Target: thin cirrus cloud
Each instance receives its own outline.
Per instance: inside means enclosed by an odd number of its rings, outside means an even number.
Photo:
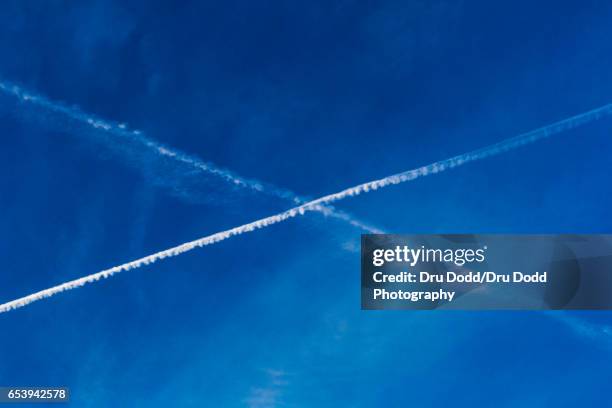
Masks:
[[[602,339],[606,340],[606,345],[609,345],[608,341],[612,336],[612,327],[604,324],[597,324],[570,314],[564,311],[553,311],[546,314],[549,318],[554,319],[565,325],[575,333],[580,336],[589,338],[595,340]]]
[[[113,122],[82,111],[76,107],[72,107],[27,90],[9,81],[0,80],[0,92],[16,98],[20,101],[31,104],[51,112],[62,115],[92,128],[135,143],[162,157],[178,162],[192,170],[196,170],[206,174],[215,176],[232,185],[285,200],[293,204],[301,205],[309,201],[289,190],[251,179],[244,178],[226,169],[220,168],[214,164],[164,145],[152,139],[139,130],[131,130],[125,124]],[[345,212],[336,209],[330,206],[318,206],[316,210],[329,217],[339,220],[359,229],[372,233],[382,233],[381,230]]]
[[[195,249],[217,243],[238,235],[255,231],[287,220],[311,211],[325,211],[326,205],[343,199],[389,186],[414,180],[418,178],[442,172],[475,161],[498,155],[561,133],[607,116],[612,115],[612,103],[568,118],[523,134],[465,153],[435,162],[421,167],[357,185],[304,203],[283,212],[185,243],[99,272],[66,282],[31,294],[0,305],[0,313],[23,307],[33,302],[47,298],[68,290],[72,290],[118,273],[138,268],[166,258],[177,256]]]

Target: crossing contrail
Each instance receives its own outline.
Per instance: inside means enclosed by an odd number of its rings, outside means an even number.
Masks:
[[[195,240],[92,274],[51,287],[0,305],[0,313],[5,312],[25,306],[33,302],[44,299],[65,291],[74,289],[121,272],[141,267],[169,257],[176,256],[200,247],[211,245],[235,236],[261,229],[287,220],[310,211],[322,211],[323,206],[342,199],[388,186],[413,180],[427,175],[434,174],[478,160],[497,155],[557,134],[612,114],[612,104],[608,104],[601,107],[566,119],[552,124],[499,142],[491,145],[446,159],[427,165],[376,180],[360,184],[332,194],[327,195],[292,208],[286,211]]]
[[[196,157],[166,146],[146,136],[141,130],[131,130],[124,124],[103,119],[91,114],[87,114],[76,107],[71,107],[59,102],[50,100],[44,96],[26,90],[19,86],[8,81],[0,80],[0,91],[21,101],[32,104],[52,112],[63,115],[71,119],[85,124],[97,130],[102,131],[133,141],[162,156],[209,174],[215,175],[234,185],[288,201],[295,205],[305,204],[309,200],[289,190],[281,188],[255,180],[244,178],[226,169],[221,168],[209,162],[204,161]],[[328,206],[320,206],[318,210],[328,217],[334,218],[371,233],[381,233],[382,231],[358,219],[347,213]]]
[[[243,178],[225,169],[220,168],[215,165],[170,148],[146,136],[139,130],[131,130],[124,124],[103,119],[91,114],[86,113],[75,107],[66,105],[60,102],[53,101],[41,95],[26,90],[8,81],[0,81],[0,91],[14,97],[23,102],[30,103],[52,112],[67,116],[71,119],[88,125],[97,130],[108,132],[114,135],[138,142],[162,156],[168,157],[224,179],[230,183],[260,192],[265,192],[264,187],[260,182]],[[269,193],[291,199],[291,193],[282,189],[278,189]]]
[[[550,318],[554,319],[562,323],[579,335],[595,340],[603,340],[609,346],[609,341],[612,336],[612,326],[605,324],[599,324],[580,318],[580,315],[571,314],[565,311],[553,311],[545,314]]]

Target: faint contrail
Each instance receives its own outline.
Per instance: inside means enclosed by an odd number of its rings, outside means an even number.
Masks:
[[[10,82],[0,80],[0,90],[6,94],[15,97],[24,102],[31,103],[50,111],[64,115],[74,120],[88,125],[95,129],[108,132],[140,143],[162,155],[192,166],[208,173],[216,175],[234,184],[260,192],[265,192],[262,183],[240,177],[225,169],[220,168],[211,163],[205,162],[199,159],[169,148],[158,142],[151,139],[138,130],[129,130],[125,124],[105,120],[93,115],[82,112],[79,108],[66,105],[26,90]],[[270,193],[276,196],[285,196],[291,200],[290,193],[281,189]]]
[[[26,90],[8,81],[0,81],[0,91],[21,101],[33,104],[55,113],[62,114],[74,120],[88,125],[98,130],[108,132],[116,136],[123,137],[141,144],[162,156],[167,157],[197,169],[203,172],[215,175],[235,185],[289,201],[297,205],[305,204],[308,200],[288,190],[254,180],[244,178],[226,169],[220,168],[213,164],[164,145],[144,135],[141,131],[128,129],[126,125],[102,119],[94,115],[88,114],[75,107],[71,107],[59,102],[53,101],[41,95]],[[320,206],[318,210],[327,216],[341,220],[355,227],[371,233],[381,233],[382,231],[355,218],[349,214],[330,207]]]
[[[413,180],[419,177],[437,173],[477,160],[496,155],[562,132],[612,114],[612,103],[572,117],[521,135],[507,139],[497,143],[424,166],[376,180],[364,183],[308,202],[283,212],[176,246],[130,262],[67,282],[0,305],[0,313],[25,306],[31,303],[54,295],[58,293],[76,288],[103,278],[107,278],[117,273],[140,267],[168,257],[173,257],[192,250],[196,248],[214,244],[234,236],[270,226],[309,211],[322,211],[321,206],[352,196],[391,185]]]
[[[566,325],[578,335],[590,338],[594,340],[602,340],[609,344],[609,341],[612,337],[612,326],[605,324],[597,324],[580,318],[578,314],[571,314],[566,311],[552,311],[546,314],[547,316],[556,320]]]

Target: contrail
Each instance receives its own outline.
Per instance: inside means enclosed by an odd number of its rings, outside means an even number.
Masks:
[[[211,163],[177,150],[168,147],[148,137],[138,130],[131,130],[124,124],[106,120],[90,114],[85,113],[76,107],[71,107],[59,102],[53,101],[41,95],[26,90],[17,85],[7,81],[0,80],[0,91],[23,102],[30,103],[52,112],[67,116],[71,119],[88,125],[97,130],[107,132],[119,137],[127,138],[140,144],[162,156],[172,159],[206,173],[215,175],[234,185],[286,200],[298,205],[306,204],[309,200],[294,193],[294,192],[255,180],[244,178],[226,169],[221,168]],[[325,215],[345,222],[355,227],[371,233],[381,233],[382,231],[355,218],[349,214],[330,207],[320,206],[318,210]]]
[[[610,338],[612,338],[612,327],[606,324],[598,324],[590,322],[567,312],[563,311],[552,311],[546,314],[547,316],[556,320],[566,325],[577,334],[595,340],[603,340],[608,346]]]
[[[612,104],[608,104],[601,107],[552,124],[502,141],[485,147],[462,154],[411,170],[354,186],[336,193],[330,194],[300,205],[286,211],[217,233],[167,249],[139,259],[70,281],[52,287],[0,305],[0,313],[5,312],[25,306],[33,302],[47,298],[64,291],[71,290],[121,272],[141,267],[169,257],[176,256],[200,247],[211,245],[235,236],[261,229],[284,221],[310,211],[323,211],[322,206],[342,199],[388,186],[413,180],[427,175],[434,174],[478,160],[497,155],[557,134],[612,114]]]
[[[158,142],[153,140],[146,136],[139,130],[129,130],[125,124],[102,119],[96,116],[82,112],[79,108],[66,105],[26,90],[10,82],[0,80],[0,91],[6,94],[17,98],[18,100],[36,105],[52,112],[64,115],[71,119],[88,125],[97,130],[103,131],[138,142],[164,156],[189,165],[205,172],[219,176],[233,184],[261,192],[265,192],[264,187],[260,182],[243,178],[225,169],[220,168],[215,165],[169,148]],[[291,199],[291,193],[280,188],[270,193],[274,195]]]

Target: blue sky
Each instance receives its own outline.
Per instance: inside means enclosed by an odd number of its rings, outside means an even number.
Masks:
[[[483,146],[612,101],[612,5],[605,2],[347,2],[189,2],[49,1],[10,1],[0,7],[0,78],[95,115],[142,130],[148,137],[243,175],[314,197]],[[334,220],[311,214],[42,301],[0,316],[0,384],[71,386],[74,406],[167,406],[336,407],[476,405],[517,406],[606,406],[611,348],[610,313],[573,313],[561,318],[543,313],[362,312],[359,308],[359,230]],[[250,192],[143,151],[141,147],[0,94],[0,261],[0,300],[5,301],[288,208],[290,203]],[[338,207],[387,231],[399,233],[478,232],[505,233],[610,232],[612,119],[594,123],[500,156],[339,203]]]

